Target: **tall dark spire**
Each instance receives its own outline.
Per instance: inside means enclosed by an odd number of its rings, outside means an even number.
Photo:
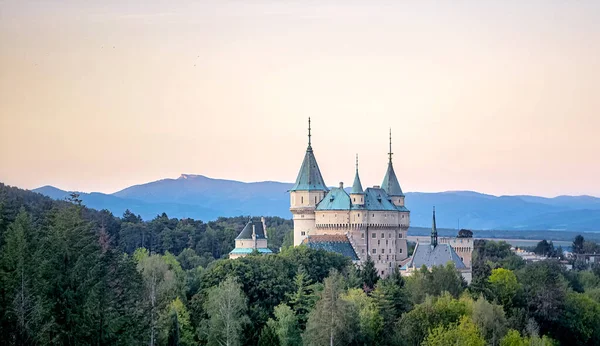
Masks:
[[[388,156],[389,154],[389,162],[391,165],[392,159],[392,154],[393,156],[392,149],[392,142],[391,129],[390,127],[389,136],[389,151]]]
[[[438,236],[436,224],[435,211],[435,205],[433,208],[432,231],[431,232],[431,245],[434,249],[438,244]]]
[[[308,121],[308,146],[307,150],[312,150],[311,143],[311,120],[309,116]]]
[[[381,186],[386,192],[390,196],[404,196],[404,195],[394,171],[392,162],[392,158],[393,152],[392,154],[391,137],[391,128],[390,131],[390,135],[389,139],[390,141],[390,145],[388,154],[389,158],[388,167],[383,181]]]
[[[360,194],[364,193],[361,182],[359,177],[358,164],[358,154],[356,154],[356,170],[354,182],[352,187],[351,194]]]

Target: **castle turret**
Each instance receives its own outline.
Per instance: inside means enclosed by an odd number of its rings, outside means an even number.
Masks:
[[[352,204],[359,205],[364,205],[364,190],[363,190],[359,175],[358,166],[358,153],[356,156],[356,171],[353,185],[350,193],[350,197],[352,202]]]
[[[388,156],[389,156],[388,167],[384,178],[381,186],[386,192],[389,197],[391,197],[391,202],[396,206],[404,207],[404,200],[405,196],[403,193],[398,180],[394,171],[392,160],[392,155],[391,128],[390,131],[390,144]]]
[[[300,245],[305,238],[315,229],[315,209],[317,205],[323,198],[328,191],[318,166],[311,144],[311,126],[309,117],[308,138],[308,145],[296,182],[290,191],[290,210],[293,214],[294,226],[294,245]]]

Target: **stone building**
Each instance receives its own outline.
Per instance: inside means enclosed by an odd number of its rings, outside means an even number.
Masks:
[[[416,270],[418,270],[424,266],[429,269],[435,266],[444,266],[450,262],[454,264],[457,269],[469,284],[471,280],[471,270],[463,261],[449,242],[443,243],[438,242],[438,236],[435,215],[435,207],[433,211],[432,228],[430,242],[417,242],[413,254],[406,264],[404,264],[400,270],[401,274],[406,276],[411,275]]]
[[[233,259],[245,256],[255,251],[257,251],[262,254],[269,254],[273,252],[267,247],[267,238],[265,220],[263,217],[260,222],[249,220],[235,240],[235,248],[229,253],[229,258]]]
[[[387,169],[381,185],[363,189],[359,174],[357,159],[354,182],[350,191],[346,191],[342,183],[336,188],[329,189],[324,181],[317,163],[311,143],[311,131],[309,118],[308,146],[295,183],[290,191],[290,210],[293,214],[294,230],[294,245],[306,244],[311,247],[316,247],[322,236],[335,236],[338,244],[331,249],[341,248],[341,243],[348,243],[354,251],[359,263],[367,260],[367,255],[372,258],[380,275],[385,276],[395,267],[399,266],[407,257],[407,232],[410,221],[410,213],[404,204],[405,195],[403,193],[393,167],[392,156],[391,131],[390,132],[390,148]]]

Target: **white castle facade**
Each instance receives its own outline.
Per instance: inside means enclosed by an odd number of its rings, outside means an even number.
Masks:
[[[380,275],[385,276],[394,268],[398,268],[407,260],[407,232],[410,222],[410,211],[404,206],[405,198],[393,168],[390,132],[390,148],[387,169],[381,185],[363,189],[360,179],[357,162],[354,182],[349,192],[345,190],[342,183],[336,188],[328,188],[323,179],[311,145],[310,122],[309,118],[309,137],[307,150],[294,186],[290,191],[290,210],[293,214],[294,230],[294,245],[306,244],[311,247],[339,252],[352,257],[354,261],[360,263],[367,260],[368,256],[373,260]]]

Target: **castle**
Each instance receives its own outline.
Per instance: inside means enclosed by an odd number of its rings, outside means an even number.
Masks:
[[[354,182],[349,192],[345,190],[342,183],[336,188],[329,189],[323,180],[311,143],[311,130],[309,117],[308,138],[308,146],[294,186],[290,190],[290,210],[293,215],[294,231],[294,245],[306,244],[310,247],[322,248],[350,255],[357,263],[365,262],[370,255],[381,277],[389,274],[393,268],[397,268],[407,260],[407,232],[410,222],[410,211],[404,206],[405,198],[394,170],[392,160],[391,130],[387,169],[381,185],[363,189],[359,175],[357,158]]]

